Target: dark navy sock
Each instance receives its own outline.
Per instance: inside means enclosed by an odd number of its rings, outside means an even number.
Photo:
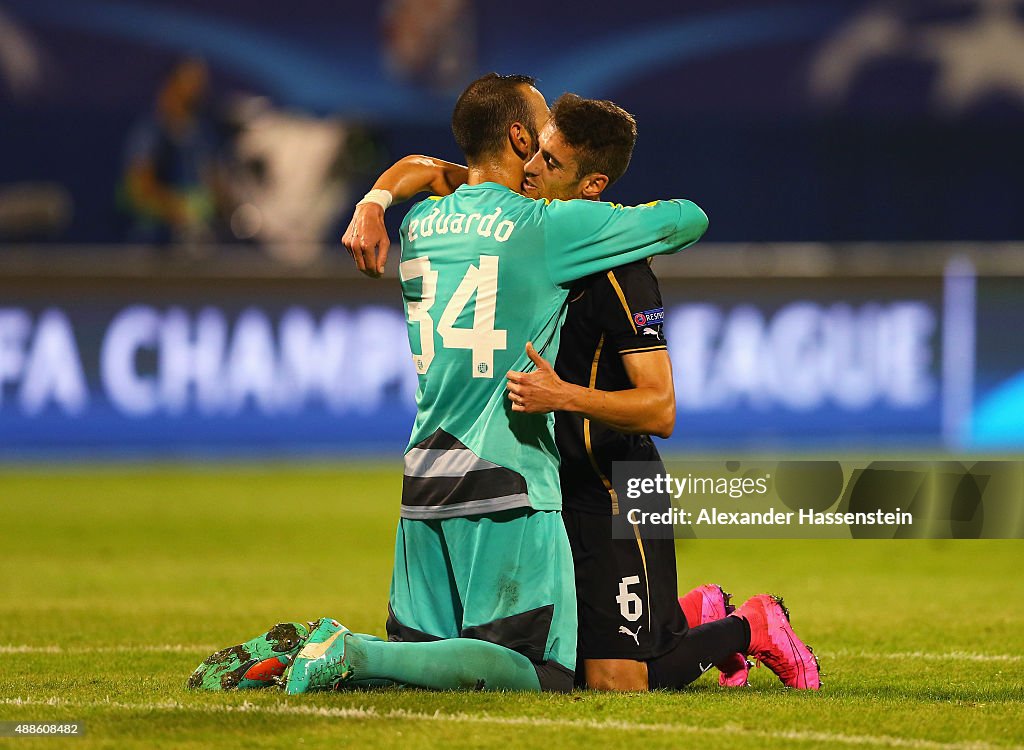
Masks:
[[[746,619],[731,616],[690,629],[672,650],[657,658],[647,662],[649,689],[680,688],[695,680],[712,665],[720,663],[733,653],[746,653],[750,642],[750,629]]]

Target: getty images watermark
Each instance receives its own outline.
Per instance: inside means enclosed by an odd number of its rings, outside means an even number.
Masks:
[[[762,511],[723,511],[712,505],[692,512],[671,506],[662,511],[647,511],[627,505],[626,518],[630,524],[784,525],[796,524],[805,525],[884,524],[890,525],[913,524],[913,515],[897,507],[893,513],[880,510],[868,512],[816,512],[812,509],[800,509],[796,511],[779,511],[773,505]],[[627,479],[626,495],[629,500],[638,500],[646,495],[667,496],[677,500],[687,497],[720,497],[738,500],[749,497],[767,496],[770,486],[771,472],[760,476],[729,477],[686,474],[680,477],[666,473],[652,478],[631,477]]]
[[[1024,461],[781,461],[749,460],[735,461],[695,461],[660,463],[624,462],[613,465],[613,532],[616,538],[688,538],[1022,538],[1024,530]]]

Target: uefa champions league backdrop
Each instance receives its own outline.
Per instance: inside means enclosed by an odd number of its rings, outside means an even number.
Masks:
[[[400,452],[409,433],[417,384],[396,283],[351,277],[258,279],[213,275],[157,278],[137,275],[40,278],[0,276],[0,448],[7,457],[42,455],[197,455]],[[1024,323],[1019,303],[1020,278],[981,277],[967,260],[953,259],[934,275],[805,277],[687,277],[685,258],[658,260],[665,296],[665,324],[676,378],[678,421],[669,447],[688,450],[749,449],[831,450],[886,447],[929,451],[1022,447],[1024,352],[1005,343]]]
[[[636,13],[611,0],[567,0],[542,7],[546,34],[527,33],[499,3],[337,2],[319,0],[0,0],[0,451],[3,457],[108,453],[213,455],[320,450],[332,454],[399,450],[409,434],[416,384],[395,282],[368,284],[334,268],[351,206],[394,159],[413,152],[460,160],[448,127],[452,104],[466,82],[487,71],[532,73],[549,100],[566,91],[617,101],[636,116],[640,136],[628,171],[605,197],[626,204],[673,196],[691,197],[711,216],[710,232],[685,260],[660,260],[679,421],[668,446],[680,450],[1015,450],[1024,446],[1023,210],[1024,16],[1015,0],[799,0],[773,4],[750,0],[650,0]],[[187,55],[203,58],[211,85],[195,117],[206,127],[226,193],[217,220],[197,219],[177,248],[154,237],[126,200],[130,161],[174,63]],[[792,243],[805,264],[788,275],[767,265],[737,274],[715,243],[744,243],[757,255],[767,243]],[[215,262],[224,243],[245,256],[236,269],[223,275]],[[814,266],[822,250],[849,258],[841,272]],[[904,260],[903,242],[919,243],[921,262]],[[393,239],[402,209],[388,212]],[[32,258],[32,270],[18,270],[17,257]]]

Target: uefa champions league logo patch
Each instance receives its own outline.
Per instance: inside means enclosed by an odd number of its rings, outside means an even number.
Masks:
[[[661,325],[665,322],[665,312],[663,307],[635,313],[633,316],[633,320],[637,327]]]

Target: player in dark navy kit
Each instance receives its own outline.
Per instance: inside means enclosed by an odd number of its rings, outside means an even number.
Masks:
[[[649,687],[680,687],[695,679],[714,662],[728,667],[738,685],[746,682],[746,660],[739,654],[747,645],[746,623],[730,617],[724,593],[716,586],[701,587],[688,597],[699,600],[694,626],[712,619],[720,622],[691,633],[678,599],[674,539],[644,539],[634,525],[633,538],[614,539],[613,518],[619,514],[618,498],[611,482],[613,461],[662,462],[650,435],[669,437],[675,424],[675,400],[671,365],[664,334],[665,313],[657,279],[646,259],[582,279],[573,285],[561,334],[562,345],[554,368],[532,351],[535,373],[510,375],[509,394],[526,411],[555,411],[564,521],[573,553],[579,612],[578,683],[605,690],[640,690]],[[627,169],[636,135],[634,118],[614,104],[565,95],[555,103],[540,149],[525,168],[524,194],[549,199],[600,198],[601,192]]]
[[[576,282],[569,295],[571,300],[562,332],[563,345],[553,372],[565,384],[631,399],[618,414],[609,413],[607,396],[592,396],[605,401],[604,415],[610,422],[619,417],[618,430],[596,417],[601,410],[580,402],[587,394],[562,387],[549,391],[546,405],[556,409],[556,436],[561,458],[560,475],[563,498],[563,517],[573,553],[578,598],[580,670],[591,686],[608,689],[641,688],[649,680],[650,662],[675,648],[688,628],[677,598],[675,547],[672,539],[613,539],[613,516],[619,513],[618,498],[611,484],[613,461],[662,462],[650,434],[671,435],[675,412],[671,370],[663,331],[664,313],[658,282],[648,262],[640,261]],[[642,664],[647,663],[648,675],[643,674]],[[521,389],[525,402],[531,398]]]

